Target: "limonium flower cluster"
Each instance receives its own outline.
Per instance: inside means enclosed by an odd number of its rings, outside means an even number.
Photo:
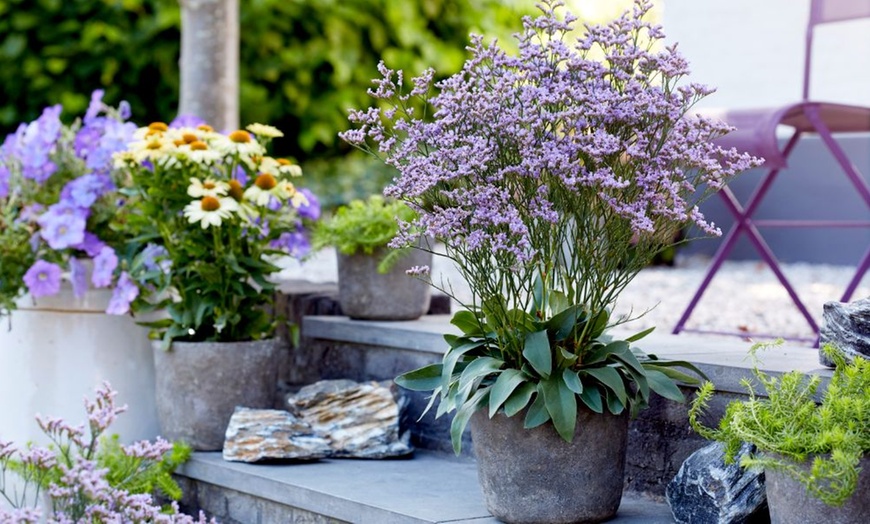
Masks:
[[[26,291],[35,298],[58,294],[63,278],[71,282],[74,294],[80,298],[89,287],[105,288],[113,284],[121,237],[108,225],[117,207],[116,181],[112,175],[112,154],[125,148],[137,127],[128,121],[131,108],[124,102],[115,110],[102,102],[103,91],[93,92],[86,115],[69,126],[60,121],[62,107],[57,105],[46,108],[37,120],[24,124],[6,138],[0,148],[0,242],[5,246],[0,258],[0,316],[13,309],[17,298]]]
[[[381,156],[401,174],[386,194],[408,202],[422,212],[410,230],[442,240],[480,300],[507,293],[512,300],[528,293],[537,274],[552,285],[571,288],[573,299],[595,311],[610,305],[635,271],[673,238],[674,231],[693,224],[710,235],[720,231],[705,220],[697,204],[741,171],[758,164],[757,159],[719,148],[710,141],[730,130],[724,123],[687,113],[692,105],[713,90],[697,84],[677,84],[688,73],[687,62],[674,47],[658,47],[663,31],[642,19],[651,2],[638,0],[633,10],[605,26],[590,26],[578,40],[573,36],[575,17],[557,14],[562,2],[547,0],[541,5],[543,16],[525,19],[517,57],[475,35],[469,48],[471,55],[460,72],[434,85],[437,94],[432,94],[434,71],[425,71],[406,92],[403,75],[380,64],[381,77],[369,94],[388,104],[350,113],[358,128],[342,133],[344,140]],[[431,120],[414,113],[419,99],[435,109]],[[396,244],[411,244],[413,237],[399,237]]]
[[[673,379],[691,382],[695,378],[673,367],[698,372],[689,362],[662,362],[630,345],[646,333],[615,342],[607,329],[630,319],[610,317],[610,309],[628,283],[661,250],[675,243],[681,230],[693,226],[712,236],[720,231],[701,214],[698,204],[743,170],[760,164],[758,159],[716,146],[713,140],[729,131],[726,124],[689,113],[695,102],[713,91],[699,84],[680,82],[688,73],[687,62],[674,47],[661,44],[663,30],[643,20],[651,0],[636,0],[632,9],[606,25],[588,27],[575,34],[575,19],[558,0],[543,0],[539,18],[524,17],[515,57],[477,36],[471,38],[470,55],[460,72],[436,83],[430,69],[405,86],[403,74],[380,64],[381,76],[369,92],[378,101],[374,107],[350,112],[356,128],[341,134],[346,141],[383,158],[400,175],[384,194],[407,202],[419,215],[402,229],[392,246],[412,246],[419,235],[437,238],[468,284],[473,298],[452,319],[463,335],[445,335],[449,347],[442,362],[403,374],[397,381],[408,389],[435,390],[432,399],[441,398],[436,417],[456,409],[450,432],[458,453],[465,425],[476,410],[485,406],[490,413],[525,414],[524,427],[533,428],[550,421],[565,441],[573,439],[579,408],[619,415],[646,407],[651,391],[674,400],[684,400]],[[450,283],[432,282],[450,295]]]
[[[295,186],[302,169],[289,160],[266,155],[271,141],[284,135],[277,128],[255,123],[244,129],[221,134],[208,125],[187,120],[179,126],[156,122],[136,130],[126,150],[114,154],[115,167],[130,178],[123,191],[128,199],[121,211],[125,229],[144,242],[131,265],[133,277],[143,295],[134,298],[133,308],[165,308],[170,318],[151,324],[168,345],[172,339],[238,341],[266,337],[275,326],[262,308],[268,303],[274,286],[267,278],[278,270],[274,258],[280,256],[304,256],[310,248],[305,223],[319,218],[319,204],[311,191]]]
[[[36,417],[40,428],[53,444],[47,447],[30,443],[19,449],[14,443],[0,440],[0,522],[21,524],[97,522],[202,523],[213,522],[200,513],[197,519],[179,512],[174,500],[165,508],[154,501],[148,482],[142,479],[167,464],[175,464],[178,459],[174,445],[160,438],[153,442],[145,441],[119,446],[120,457],[109,458],[103,447],[108,443],[107,431],[118,415],[126,411],[126,406],[117,406],[114,399],[117,394],[107,382],[97,388],[94,400],[85,400],[89,428],[72,426],[61,419]],[[14,471],[24,484],[13,489],[14,484],[8,483],[7,475]],[[181,496],[178,486],[170,479],[166,487],[171,488],[173,499]],[[165,482],[170,472],[160,470],[157,474]],[[188,450],[181,457],[190,456]]]

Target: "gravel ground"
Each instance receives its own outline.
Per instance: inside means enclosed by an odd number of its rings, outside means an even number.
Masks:
[[[786,337],[813,338],[812,330],[768,267],[761,261],[729,261],[724,264],[711,283],[686,325],[688,329],[771,334]],[[696,256],[679,259],[675,267],[653,267],[643,270],[623,292],[615,309],[616,315],[645,313],[626,327],[638,330],[657,325],[657,332],[669,332],[675,326],[705,274],[709,263],[709,258]],[[783,271],[817,323],[821,324],[823,303],[840,299],[845,288],[855,272],[855,267],[796,263],[783,265]],[[282,278],[326,282],[336,282],[336,262],[333,250],[323,250],[302,264],[291,260],[281,274]],[[436,256],[433,266],[433,276],[436,282],[442,276],[451,283],[457,296],[467,301],[469,295],[468,288],[447,260]],[[870,273],[853,296],[853,300],[870,296]]]

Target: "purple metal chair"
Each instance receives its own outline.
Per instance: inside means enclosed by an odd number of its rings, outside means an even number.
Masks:
[[[736,221],[724,237],[701,284],[673,331],[675,335],[683,331],[710,332],[701,330],[687,329],[685,325],[704,292],[741,235],[745,234],[771,269],[815,334],[818,335],[819,327],[783,273],[774,254],[760,233],[758,227],[870,227],[870,221],[790,220],[754,220],[752,217],[779,173],[787,166],[787,159],[803,135],[819,136],[870,211],[870,186],[849,159],[831,134],[838,133],[870,132],[870,108],[809,100],[809,93],[813,33],[816,25],[870,17],[870,0],[812,0],[806,39],[802,101],[784,107],[731,111],[719,116],[737,129],[716,142],[726,148],[734,147],[766,160],[764,167],[767,171],[745,204],[741,204],[726,186],[719,194]],[[870,267],[870,247],[858,263],[856,273],[847,286],[840,300],[844,302],[848,301]],[[781,125],[795,129],[781,149],[776,134],[776,128]],[[748,333],[716,332],[744,336]],[[754,334],[758,336],[774,336],[766,334]]]

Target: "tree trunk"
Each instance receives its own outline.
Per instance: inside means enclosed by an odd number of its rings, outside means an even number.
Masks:
[[[179,115],[197,115],[219,131],[232,131],[239,127],[239,0],[179,0],[181,7],[181,17],[180,100]]]

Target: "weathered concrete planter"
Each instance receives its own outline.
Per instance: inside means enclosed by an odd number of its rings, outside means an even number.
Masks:
[[[0,400],[0,439],[14,441],[22,445],[29,440],[46,444],[46,439],[33,418],[38,413],[47,417],[61,417],[73,425],[87,422],[83,398],[94,399],[94,388],[107,380],[117,392],[117,405],[128,405],[128,412],[120,415],[110,429],[126,443],[144,439],[154,439],[159,433],[154,396],[154,368],[146,329],[136,325],[131,317],[104,314],[112,292],[101,290],[89,290],[82,299],[75,298],[70,288],[63,288],[58,295],[34,300],[29,297],[22,298],[10,318],[0,321]]]
[[[161,349],[159,341],[152,342],[156,383],[156,403],[162,436],[168,439],[185,441],[196,450],[211,451],[222,449],[227,425],[236,406],[252,408],[273,408],[277,386],[277,373],[276,356],[283,345],[279,338],[258,341],[238,342],[174,342],[168,352]]]
[[[338,254],[338,267],[339,301],[344,314],[355,319],[378,320],[409,320],[418,318],[426,313],[429,309],[431,293],[430,286],[424,282],[405,273],[407,269],[416,266],[432,266],[432,253],[414,249],[398,261],[387,274],[378,274],[377,267],[385,252],[384,247],[369,255],[358,253],[354,255]]]
[[[841,524],[865,524],[870,516],[870,457],[865,456],[860,462],[860,471],[857,489],[850,498],[840,507],[828,506],[808,493],[804,486],[782,471],[765,470],[765,481],[771,524],[810,523]],[[810,467],[810,463],[800,466],[807,472]]]
[[[531,430],[523,429],[524,413],[508,418],[502,412],[490,419],[486,410],[477,411],[471,419],[471,429],[480,480],[487,508],[494,516],[508,523],[588,523],[605,521],[617,513],[622,494],[629,419],[627,413],[619,416],[596,414],[582,407],[579,413],[574,437],[571,443],[565,442],[549,423]]]

